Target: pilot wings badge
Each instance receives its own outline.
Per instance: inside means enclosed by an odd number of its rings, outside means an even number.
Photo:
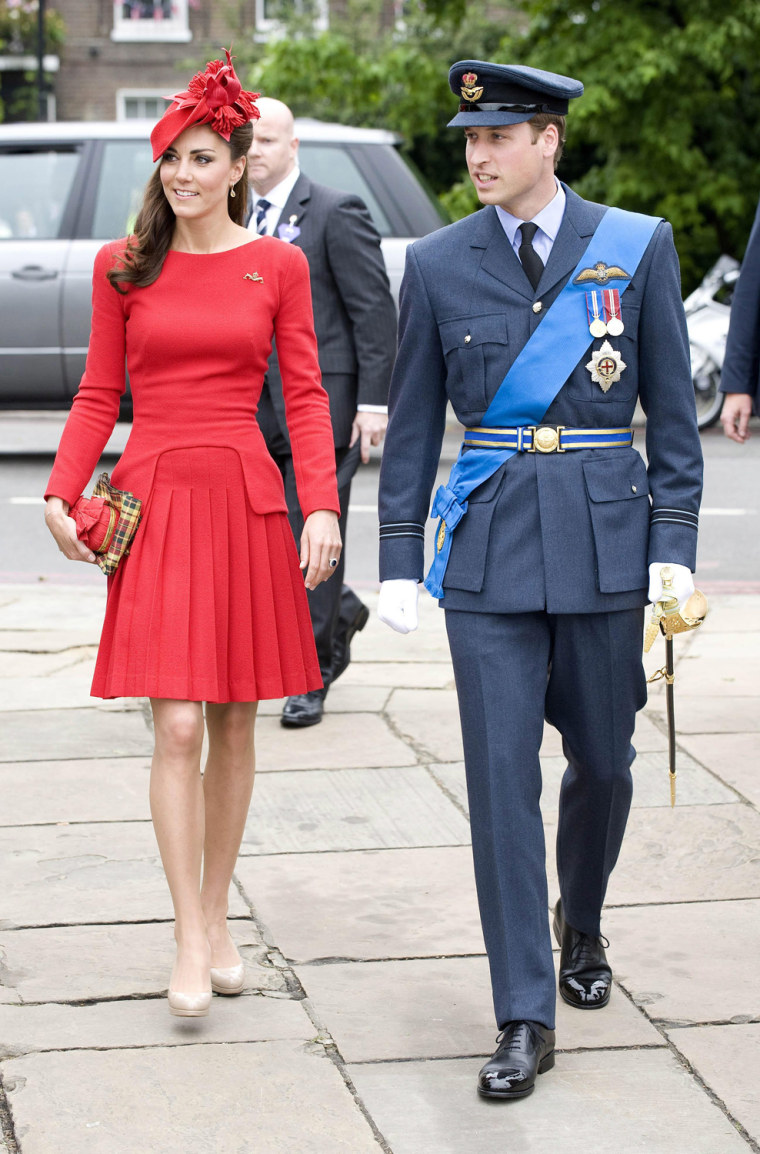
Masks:
[[[606,339],[599,350],[592,351],[592,359],[584,366],[591,374],[592,382],[599,384],[603,392],[607,392],[613,383],[620,380],[622,371],[627,367],[619,351],[614,350]]]
[[[608,266],[605,262],[599,262],[592,268],[587,268],[582,270],[576,277],[573,283],[577,284],[592,281],[600,285],[606,285],[609,281],[614,279],[625,280],[630,280],[632,276],[619,266],[615,265]]]
[[[485,89],[481,86],[476,86],[478,77],[476,73],[469,72],[462,75],[462,81],[461,94],[464,100],[473,103],[479,101]]]

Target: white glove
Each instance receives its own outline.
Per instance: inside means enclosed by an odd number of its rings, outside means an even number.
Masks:
[[[666,566],[671,569],[673,596],[678,598],[679,609],[694,592],[693,576],[688,567],[675,563],[662,561],[649,564],[649,584],[648,597],[650,602],[654,603],[662,597],[663,589],[661,574],[662,568]]]
[[[418,619],[417,611],[418,589],[417,582],[411,579],[392,579],[381,582],[377,610],[378,615],[381,620],[399,633],[405,634],[417,629]]]

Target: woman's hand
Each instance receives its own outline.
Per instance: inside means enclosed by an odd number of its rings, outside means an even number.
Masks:
[[[77,538],[75,520],[68,516],[69,504],[58,497],[51,496],[46,501],[45,521],[60,550],[68,559],[92,563],[96,561],[95,556],[89,548]]]
[[[336,566],[328,563],[333,559],[337,562],[341,555],[342,547],[337,514],[328,510],[315,510],[306,519],[301,537],[300,560],[300,568],[306,570],[305,583],[307,589],[313,589],[331,576]]]

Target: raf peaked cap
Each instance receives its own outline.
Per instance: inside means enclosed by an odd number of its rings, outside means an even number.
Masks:
[[[523,122],[540,113],[567,114],[569,101],[583,94],[583,83],[572,78],[522,65],[506,65],[475,60],[459,61],[450,68],[449,81],[453,93],[460,98],[459,112],[449,123],[449,127],[464,126],[510,125]]]

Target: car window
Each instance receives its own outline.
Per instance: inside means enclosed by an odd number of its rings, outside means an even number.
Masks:
[[[71,189],[80,156],[74,148],[64,149],[45,148],[37,150],[0,150],[0,240],[20,238],[53,239],[58,238],[62,215]]]
[[[316,182],[359,196],[365,203],[381,236],[392,236],[392,229],[389,221],[376,196],[358,168],[353,158],[347,150],[339,146],[322,145],[315,142],[301,141],[299,149],[299,164],[307,176]]]
[[[120,238],[131,232],[138,212],[141,206],[145,186],[153,170],[151,147],[148,141],[123,140],[105,142],[96,196],[92,233],[93,238],[106,240]]]

